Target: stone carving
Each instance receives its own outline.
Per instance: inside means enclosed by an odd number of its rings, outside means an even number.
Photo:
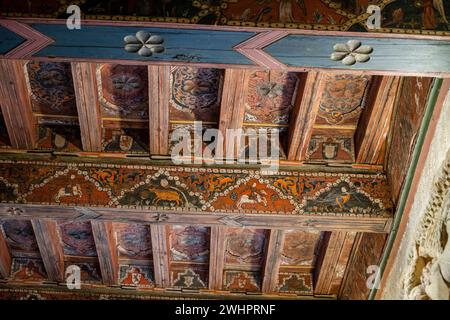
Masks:
[[[144,31],[138,31],[135,36],[129,35],[124,38],[125,45],[125,49],[127,52],[136,53],[136,52],[141,56],[146,57],[150,57],[154,53],[162,53],[165,49],[163,45],[164,40],[161,36],[153,35],[148,32]]]
[[[406,272],[403,280],[404,298],[412,300],[420,299],[445,300],[449,300],[450,296],[450,188],[450,152],[449,152],[440,177],[437,181],[425,214],[417,229],[416,239],[409,253]]]
[[[331,55],[331,60],[337,61],[341,61],[345,65],[353,65],[357,62],[363,63],[370,60],[370,55],[373,51],[373,48],[367,45],[362,45],[361,41],[355,40],[350,40],[345,44],[339,43],[333,46],[334,51]]]

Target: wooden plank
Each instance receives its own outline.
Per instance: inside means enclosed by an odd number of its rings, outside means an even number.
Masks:
[[[45,219],[32,219],[31,221],[38,245],[42,260],[46,270],[49,281],[59,282],[63,282],[65,277],[64,264],[64,254],[59,235],[57,222]]]
[[[320,99],[324,89],[325,81],[322,81],[322,73],[315,71],[310,71],[301,78],[295,103],[292,111],[289,130],[288,151],[288,160],[302,161],[305,157],[309,146],[315,121],[319,110],[320,103]]]
[[[227,129],[241,129],[244,118],[245,110],[245,101],[248,88],[248,80],[252,71],[247,70],[233,69],[226,69],[224,79],[222,92],[219,128],[224,140],[224,154],[233,158],[237,157],[238,149],[238,145],[242,142],[237,142],[240,137],[236,137],[236,140],[232,139],[227,139],[227,133],[232,133]],[[234,148],[234,152],[230,150]]]
[[[380,261],[383,250],[386,242],[387,236],[386,234],[370,234],[365,233],[361,234],[358,234],[350,260],[348,263],[347,273],[339,295],[341,299],[348,300],[366,300],[371,289],[368,285],[374,285],[375,281],[370,281],[369,277],[372,276],[372,280],[375,280],[373,270],[368,269],[369,266],[378,266]]]
[[[275,292],[278,284],[278,277],[279,271],[281,250],[283,249],[284,233],[282,230],[271,229],[270,231],[269,240],[267,245],[266,254],[264,265],[263,272],[262,293],[271,293]]]
[[[118,284],[119,269],[118,256],[114,234],[113,222],[98,221],[94,220],[91,222],[92,226],[92,230],[97,251],[98,258],[102,276],[103,284],[113,286]]]
[[[231,215],[226,213],[194,212],[187,212],[181,213],[165,210],[86,207],[78,208],[60,206],[15,204],[15,208],[20,208],[22,212],[19,216],[11,214],[11,205],[4,203],[0,203],[0,219],[18,219],[45,218],[63,220],[88,220],[95,219],[101,221],[111,221],[129,223],[159,223],[163,221],[167,224],[181,225],[200,224],[207,226],[227,226],[270,229],[275,228],[287,230],[293,229],[298,230],[338,231],[378,233],[388,233],[392,222],[392,217],[372,218],[368,217],[309,215],[297,215],[287,214],[283,215],[253,214],[245,214]]]
[[[315,294],[332,295],[337,295],[339,292],[350,255],[356,236],[356,232],[332,232],[327,234],[323,245],[326,247],[324,254],[316,272],[317,281],[314,290]]]
[[[383,77],[373,77],[372,84],[367,100],[366,107],[361,116],[355,136],[356,160],[357,163],[372,164],[384,164],[384,148],[386,144],[386,139],[390,128],[392,116],[401,80],[399,76],[385,76]]]
[[[92,63],[72,63],[72,74],[77,108],[83,148],[84,151],[102,151],[102,128],[100,104],[99,103],[96,76],[96,65]]]
[[[12,147],[20,149],[34,149],[37,138],[37,130],[36,121],[32,112],[31,100],[26,83],[25,70],[24,66],[26,62],[17,60],[6,60],[0,59],[0,104],[8,133]]]
[[[170,85],[170,66],[148,66],[149,103],[149,146],[151,155],[167,155],[169,152],[169,107]]]
[[[4,235],[2,228],[0,224],[0,277],[7,278],[9,277],[11,272],[12,258],[7,244]]]
[[[157,287],[164,288],[170,286],[169,261],[169,249],[167,239],[167,229],[165,225],[159,224],[151,225],[151,234],[154,266],[155,284]]]
[[[209,290],[221,290],[223,285],[223,279],[225,251],[225,227],[216,226],[211,227],[210,246],[210,253],[209,276]]]
[[[388,151],[386,169],[388,177],[392,190],[392,196],[394,203],[397,202],[409,166],[416,141],[417,136],[425,111],[430,90],[433,80],[432,78],[410,77],[403,79],[399,92],[398,103],[397,103],[390,136],[390,143]]]

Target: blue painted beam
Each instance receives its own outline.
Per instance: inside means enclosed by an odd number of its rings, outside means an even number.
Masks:
[[[40,57],[48,56],[80,58],[150,61],[187,61],[216,64],[226,64],[253,65],[252,61],[233,49],[238,44],[254,36],[256,32],[243,32],[162,28],[111,26],[84,26],[79,30],[68,30],[64,24],[31,24],[33,28],[55,40],[54,43],[34,55]],[[143,57],[135,53],[129,53],[124,50],[124,37],[128,35],[135,35],[140,30],[163,36],[165,51],[159,54],[155,54],[150,57]]]
[[[3,55],[7,53],[21,44],[25,41],[25,39],[17,34],[2,26],[0,26],[0,54]]]
[[[283,63],[291,67],[315,67],[335,69],[339,69],[343,68],[357,70],[403,71],[408,72],[430,73],[443,72],[447,73],[450,72],[450,41],[407,39],[352,37],[336,36],[330,36],[292,35],[292,34],[264,48],[264,51],[275,57]],[[345,43],[350,40],[356,40],[361,41],[362,45],[368,45],[372,47],[373,51],[370,55],[370,60],[364,63],[357,63],[351,66],[344,66],[341,61],[334,61],[329,58],[333,52],[333,46],[337,43]]]

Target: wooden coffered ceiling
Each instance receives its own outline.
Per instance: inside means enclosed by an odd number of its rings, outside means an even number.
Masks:
[[[392,219],[397,193],[405,174],[407,156],[400,162],[406,141],[410,145],[424,109],[433,78],[340,74],[318,71],[300,73],[271,70],[221,69],[186,66],[158,66],[1,60],[2,149],[0,217],[2,221],[0,269],[8,292],[18,285],[36,285],[44,283],[63,283],[65,267],[78,264],[82,271],[83,290],[95,292],[101,288],[134,288],[151,296],[177,292],[202,296],[256,294],[266,297],[350,297],[357,272],[365,272],[358,255],[372,254],[367,259],[377,264]],[[224,130],[231,128],[280,128],[283,150],[280,173],[260,177],[256,167],[172,166],[168,157],[171,151],[170,133],[181,126],[192,132],[194,121],[202,121],[206,126]],[[407,107],[412,98],[421,112],[413,113]]]
[[[136,55],[122,58],[124,49],[94,31],[105,26],[121,36],[126,25],[88,24],[82,32],[92,32],[93,39],[73,33],[80,50],[70,49],[60,21],[0,20],[0,30],[15,30],[16,35],[6,33],[0,47],[0,223],[0,298],[88,299],[107,298],[274,298],[295,299],[318,298],[367,298],[367,266],[378,264],[389,233],[419,131],[439,68],[446,63],[443,58],[426,70],[404,62],[380,68],[379,56],[374,56],[375,65],[343,69],[334,65],[301,65],[304,57],[284,56],[284,39],[292,44],[292,54],[299,51],[298,34],[278,30],[216,29],[154,25],[168,40],[187,46],[182,36],[193,32],[199,36],[199,60],[173,55],[169,44],[163,56],[146,60]],[[278,129],[281,149],[278,172],[261,172],[261,163],[174,165],[169,157],[175,145],[171,134],[181,127],[193,136],[197,121],[202,121],[203,129],[241,129],[246,132],[256,128]],[[65,270],[70,264],[81,267],[82,290],[71,291],[65,288]],[[111,50],[94,50],[98,41]],[[207,44],[212,32],[219,40]],[[423,46],[429,39],[414,39]],[[276,44],[266,50],[268,42]]]

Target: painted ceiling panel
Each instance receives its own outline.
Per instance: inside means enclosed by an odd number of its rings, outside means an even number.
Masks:
[[[247,229],[229,228],[226,235],[225,264],[242,265],[253,265],[260,266],[263,261],[267,234],[266,230],[260,229]]]
[[[33,111],[39,114],[65,116],[77,116],[77,110],[73,85],[71,69],[70,63],[60,62],[38,62],[32,61],[27,64],[26,68],[28,76],[28,84],[31,94]]]
[[[70,222],[59,223],[59,227],[60,235],[64,252],[65,255],[74,256],[80,256],[93,257],[97,256],[95,244],[92,232],[92,228],[89,221],[68,221]]]
[[[281,254],[281,265],[286,266],[314,266],[316,259],[319,242],[322,236],[322,232],[291,230],[285,231],[284,245]]]
[[[171,262],[185,262],[208,263],[209,259],[210,228],[199,226],[175,226],[171,228],[169,237]]]
[[[276,71],[256,71],[251,74],[248,84],[248,91],[246,99],[246,112],[244,118],[244,122],[254,123],[273,124],[285,125],[289,123],[289,116],[294,102],[298,81],[296,73]]]
[[[321,99],[318,117],[315,124],[320,124],[337,126],[346,125],[356,125],[363,108],[364,108],[364,100],[370,80],[370,76],[362,76],[335,74],[326,74],[326,86],[322,94]]]
[[[187,66],[171,67],[170,92],[170,121],[201,121],[218,123],[219,119],[221,97],[220,97],[223,79],[224,71],[220,69],[196,68]]]
[[[17,251],[27,253],[38,253],[39,251],[33,228],[31,222],[26,220],[8,220],[1,223],[1,228],[4,234],[7,243],[11,251]]]
[[[146,66],[136,66],[114,65],[106,64],[98,67],[97,72],[97,82],[99,90],[99,97],[102,109],[102,113],[103,117],[109,117],[129,119],[148,119],[149,98],[148,95],[148,72]]]
[[[150,229],[149,226],[135,223],[133,224],[119,223],[115,223],[114,227],[117,239],[117,247],[119,254],[119,258],[124,258],[144,260],[152,260],[152,249]]]

